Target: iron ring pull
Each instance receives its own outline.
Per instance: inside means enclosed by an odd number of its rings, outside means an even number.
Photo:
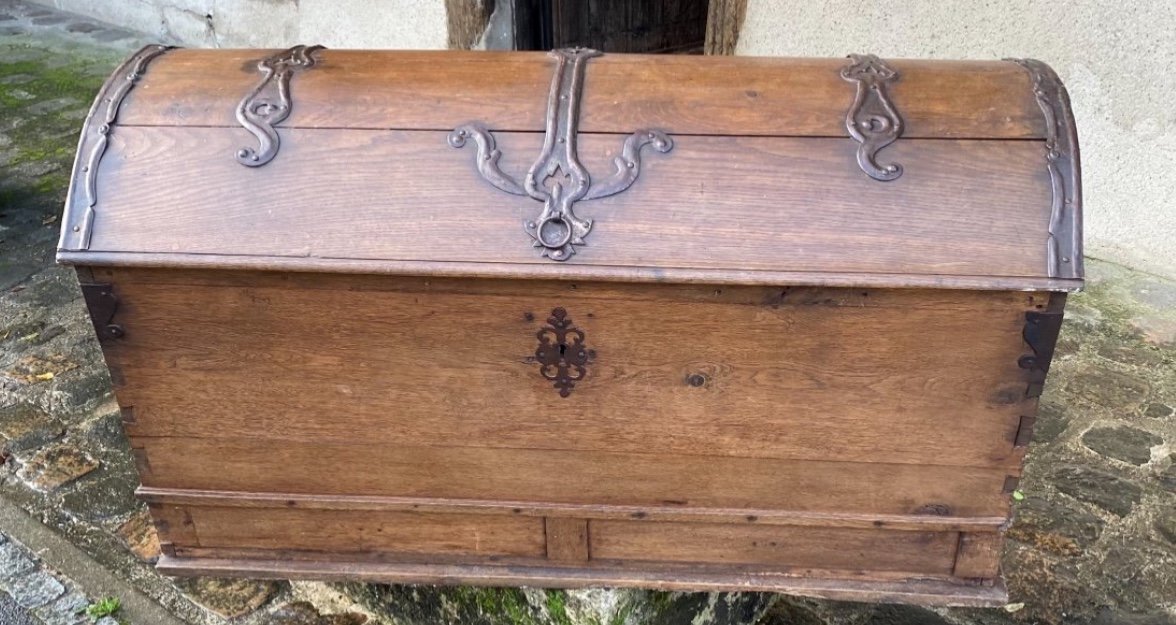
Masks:
[[[570,223],[559,213],[554,213],[543,218],[531,229],[531,223],[528,223],[528,229],[533,231],[533,235],[537,242],[549,250],[556,251],[571,242],[573,234],[573,229]],[[554,223],[558,223],[562,226],[563,234],[556,240],[552,241],[547,239],[545,233],[544,226]]]

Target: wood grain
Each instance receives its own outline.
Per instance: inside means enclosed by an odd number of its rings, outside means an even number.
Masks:
[[[747,0],[710,0],[709,5],[705,45],[705,53],[709,55],[731,55],[735,54],[738,39],[746,14]]]
[[[73,252],[59,250],[55,257],[59,264],[96,268],[129,267],[144,269],[230,271],[242,273],[271,272],[309,274],[322,273],[340,276],[424,276],[447,278],[569,280],[589,280],[619,283],[658,283],[662,285],[763,286],[789,285],[806,287],[912,289],[975,289],[988,292],[1014,289],[1026,292],[1077,292],[1085,286],[1082,279],[1034,278],[999,276],[921,275],[882,273],[842,273],[803,271],[758,271],[754,270],[600,266],[550,263],[528,265],[500,262],[479,262],[333,259],[302,257],[269,257],[265,256],[169,253]]]
[[[136,420],[125,427],[135,437],[247,438],[347,444],[361,431],[366,442],[420,447],[444,441],[453,446],[708,455],[863,462],[923,463],[1017,468],[1020,458],[1010,445],[1023,412],[1024,372],[1015,364],[1024,351],[1021,334],[1025,304],[979,308],[922,306],[917,295],[878,294],[874,305],[868,292],[754,290],[725,298],[762,298],[746,304],[700,301],[700,297],[625,299],[634,290],[595,285],[504,286],[508,293],[459,293],[459,287],[435,280],[428,290],[369,290],[147,285],[128,272],[118,280],[126,338],[109,348],[109,358],[128,383],[118,392],[121,403],[135,406]],[[556,305],[566,309],[597,355],[586,378],[567,400],[559,396],[532,363],[537,334]],[[305,314],[325,301],[344,313],[325,325],[321,317]],[[954,342],[951,351],[927,347]]]
[[[163,557],[157,567],[163,574],[174,575],[237,576],[272,579],[310,579],[328,581],[365,581],[391,583],[579,588],[588,587],[634,587],[679,591],[784,592],[795,595],[841,600],[952,606],[998,607],[1008,602],[1008,593],[1000,581],[988,586],[933,579],[901,579],[877,580],[827,576],[809,577],[760,571],[746,571],[691,565],[687,568],[644,565],[581,567],[576,568],[433,564],[281,561],[272,559],[199,559]]]
[[[184,490],[140,486],[135,493],[139,498],[153,504],[168,504],[174,507],[201,506],[259,508],[294,508],[312,510],[386,510],[464,514],[502,514],[549,518],[638,520],[648,522],[671,521],[873,529],[984,533],[998,532],[1007,521],[1005,516],[978,517],[935,516],[922,514],[888,515],[835,512],[811,512],[749,508],[702,508],[677,505],[631,506],[620,505],[539,503],[507,499],[491,500],[371,496]]]
[[[231,157],[245,137],[208,128],[124,129],[114,133],[103,166],[91,251],[212,254],[263,257],[517,264],[538,270],[582,267],[862,273],[1045,278],[1050,189],[1040,142],[903,141],[888,149],[907,170],[902,178],[882,185],[857,169],[852,142],[833,139],[793,139],[680,137],[672,153],[649,155],[637,183],[623,194],[578,204],[577,212],[596,221],[586,243],[569,262],[558,264],[538,256],[521,224],[541,210],[538,202],[498,192],[474,171],[474,152],[446,147],[444,133],[304,130],[285,131],[281,157],[260,171],[239,166]],[[540,149],[539,134],[505,134],[499,140],[505,169],[520,175]],[[613,170],[610,160],[622,144],[618,136],[581,137],[582,160],[598,177]],[[191,171],[201,171],[200,184],[192,184]]]
[[[613,505],[783,509],[787,510],[876,514],[915,514],[930,504],[946,505],[955,516],[999,517],[1008,513],[1008,500],[1000,491],[1004,469],[664,455],[462,447],[411,447],[366,443],[337,444],[225,438],[205,439],[160,437],[134,439],[136,445],[142,445],[151,461],[151,471],[141,475],[144,486],[158,488],[259,492],[452,498]]]
[[[187,509],[194,523],[198,541],[194,546],[217,548],[279,549],[344,553],[459,554],[473,556],[512,556],[542,558],[545,552],[544,523],[538,518],[502,515],[469,515],[408,512],[281,509],[255,510],[243,508],[193,507]]]
[[[607,561],[663,561],[763,565],[779,567],[908,572],[927,574],[951,575],[959,535],[951,533],[784,527],[689,523],[651,523],[594,520],[589,523],[592,559]]]
[[[469,50],[478,44],[488,24],[494,5],[492,0],[445,0],[445,6],[448,34],[447,38],[448,48],[452,50]]]
[[[1000,576],[1000,555],[1004,543],[1002,534],[964,532],[960,536],[960,540],[957,554],[953,569],[953,575],[962,578],[974,578],[991,579]]]
[[[563,562],[585,562],[590,558],[588,524],[586,519],[562,517],[545,518],[545,521],[548,559]]]
[[[580,128],[582,132],[629,133],[641,128],[659,128],[673,134],[846,137],[844,117],[855,89],[838,75],[846,59],[802,59],[608,54],[591,62],[586,73]],[[292,86],[293,110],[285,128],[355,128],[447,130],[478,119],[497,131],[542,131],[554,61],[544,53],[324,50],[312,71],[300,72]],[[1044,138],[1044,120],[1025,71],[1011,62],[886,60],[903,75],[890,92],[905,122],[904,138]],[[240,127],[234,117],[235,106],[260,80],[256,62],[274,51],[182,49],[156,60],[122,105],[119,125]]]

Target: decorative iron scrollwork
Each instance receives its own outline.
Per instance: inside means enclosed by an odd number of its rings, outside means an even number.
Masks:
[[[154,59],[174,47],[163,45],[149,45],[140,49],[122,64],[104,86],[90,111],[84,128],[75,166],[75,175],[82,174],[82,198],[72,189],[67,203],[68,211],[58,246],[60,250],[77,251],[89,249],[97,196],[96,190],[98,169],[109,142],[109,136],[115,124],[122,102],[144,73],[148,64]]]
[[[856,84],[856,93],[846,117],[846,127],[851,137],[858,142],[857,159],[860,168],[873,179],[881,181],[893,181],[902,175],[902,166],[896,163],[882,166],[877,163],[877,152],[893,143],[902,135],[903,121],[890,99],[886,85],[899,79],[899,73],[876,56],[854,54],[849,57],[852,61],[839,72],[843,79]]]
[[[280,146],[280,138],[275,127],[289,116],[292,106],[290,95],[290,82],[295,70],[313,67],[316,62],[314,54],[325,47],[318,45],[310,46],[298,45],[259,61],[258,69],[264,73],[263,79],[239,104],[236,111],[236,117],[239,123],[256,137],[259,143],[258,149],[243,147],[235,155],[240,164],[251,167],[260,167],[270,162],[276,155]]]
[[[540,366],[540,374],[546,379],[551,381],[562,397],[568,397],[576,383],[584,379],[587,372],[586,367],[594,353],[585,346],[585,333],[574,326],[564,308],[555,308],[547,321],[549,324],[536,333],[539,343],[534,355]]]
[[[113,319],[118,309],[119,301],[113,290],[113,286],[108,283],[81,283],[80,286],[97,335],[100,342],[125,337],[125,332],[121,325],[114,323]]]
[[[471,137],[478,148],[477,167],[484,179],[496,188],[513,195],[526,196],[545,204],[538,218],[524,222],[524,228],[543,255],[557,261],[565,261],[576,253],[575,245],[582,245],[593,224],[593,220],[579,217],[572,210],[576,202],[607,197],[624,191],[636,181],[640,171],[642,149],[647,145],[664,154],[674,147],[671,138],[659,130],[638,130],[626,139],[621,154],[614,159],[616,171],[604,184],[593,185],[589,173],[578,160],[577,145],[579,107],[586,62],[602,53],[591,49],[574,48],[551,51],[557,63],[549,94],[544,145],[539,157],[529,170],[523,184],[501,170],[498,164],[501,154],[491,133],[481,123],[471,123],[458,127],[449,134],[448,141],[453,148],[462,148]]]
[[[1045,119],[1046,143],[1046,161],[1052,188],[1052,201],[1047,243],[1047,275],[1052,278],[1081,278],[1083,274],[1081,227],[1081,197],[1079,151],[1076,130],[1068,94],[1056,73],[1046,64],[1032,59],[1005,59],[1019,65],[1031,75],[1033,92]]]

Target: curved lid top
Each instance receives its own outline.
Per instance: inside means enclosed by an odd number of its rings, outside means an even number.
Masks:
[[[82,135],[58,258],[73,263],[626,280],[1074,290],[1081,285],[1080,197],[1076,137],[1065,91],[1051,70],[1038,62],[885,61],[872,57],[817,59],[619,55],[572,51],[558,53],[339,51],[300,47],[280,53],[252,50],[171,50],[150,46],[127,61],[100,92]]]

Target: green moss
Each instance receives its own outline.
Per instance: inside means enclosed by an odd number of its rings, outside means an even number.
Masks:
[[[534,609],[527,601],[522,591],[515,588],[486,588],[460,587],[452,590],[451,596],[459,603],[466,606],[475,606],[480,614],[495,623],[508,623],[512,625],[542,625]]]
[[[564,591],[556,590],[548,590],[546,593],[546,607],[551,621],[557,625],[572,625],[571,618],[567,615],[566,604],[567,595]]]
[[[2,130],[11,139],[10,156],[5,165],[18,168],[24,164],[51,163],[66,171],[70,169],[81,123],[78,112],[88,108],[103,80],[97,73],[96,69],[114,65],[110,61],[76,58],[67,64],[57,65],[49,61],[61,59],[61,53],[26,45],[0,45],[0,58],[15,57],[19,60],[0,64],[0,81],[7,77],[28,76],[28,80],[14,81],[0,89],[0,119],[11,120]],[[78,104],[55,111],[39,111],[30,107],[60,98],[74,100]],[[54,193],[65,187],[55,175],[50,180],[39,181],[36,190]]]

